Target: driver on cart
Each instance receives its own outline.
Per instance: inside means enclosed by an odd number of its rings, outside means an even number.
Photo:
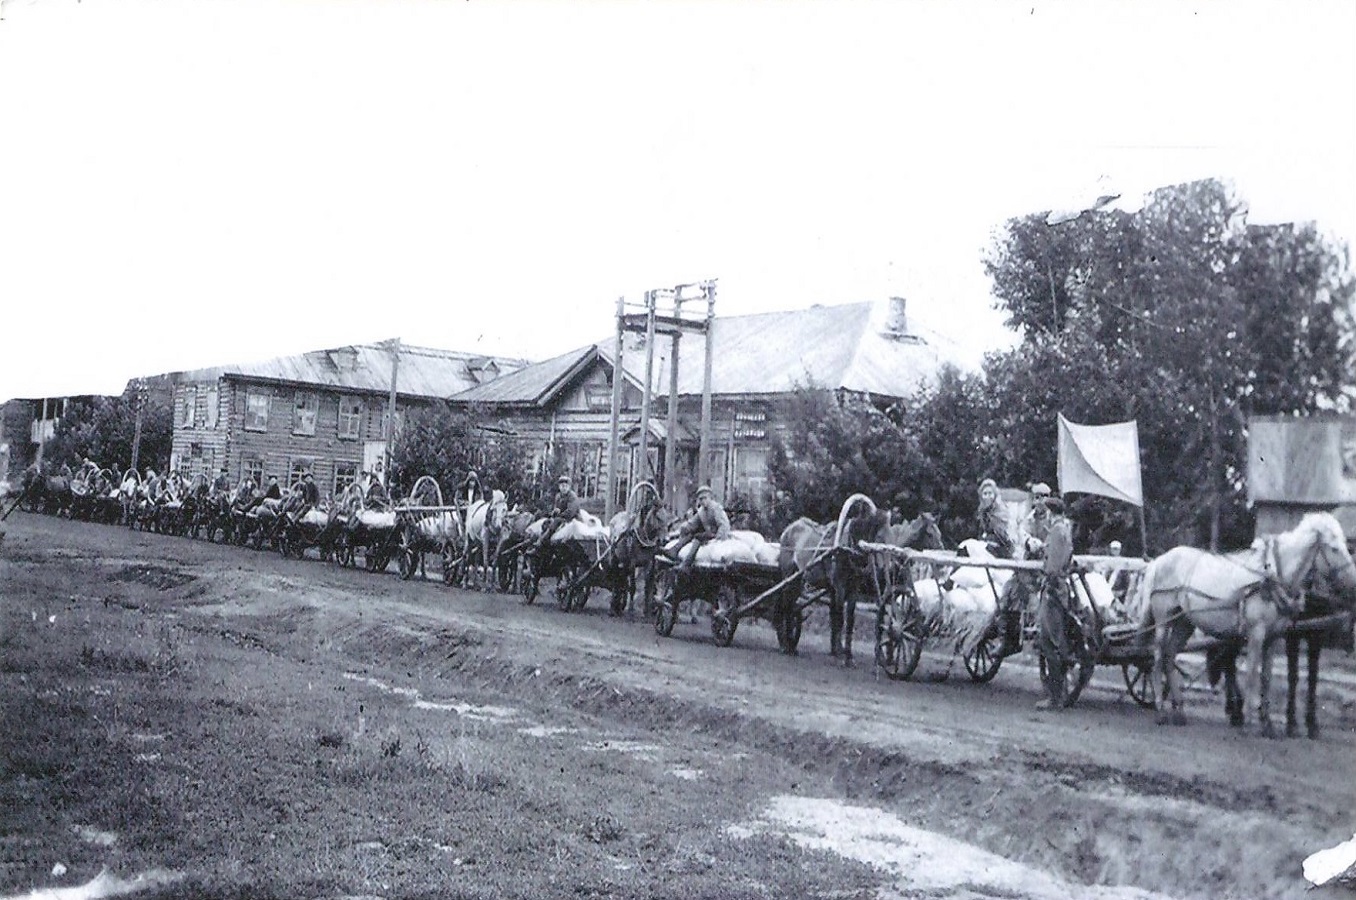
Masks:
[[[1021,626],[1021,613],[1039,584],[1031,573],[1019,571],[1013,573],[1004,587],[998,605],[1003,625],[1002,643],[997,655],[1003,658],[1020,652],[1022,639]],[[1050,526],[1051,518],[1047,503],[1051,496],[1051,488],[1042,482],[1031,485],[1032,508],[1020,526],[1016,546],[1022,550],[1025,559],[1036,560],[1041,558]]]
[[[572,489],[572,483],[569,475],[561,475],[557,480],[558,490],[552,509],[543,524],[541,535],[533,546],[525,552],[530,556],[535,557],[541,549],[547,546],[553,534],[567,522],[576,518],[581,508],[581,504],[577,495]]]
[[[678,530],[682,540],[667,554],[679,560],[681,551],[689,545],[693,545],[686,558],[681,560],[679,568],[686,569],[691,567],[702,544],[715,540],[729,539],[731,529],[729,519],[722,505],[715,498],[710,486],[702,485],[696,492],[697,503],[694,511]]]

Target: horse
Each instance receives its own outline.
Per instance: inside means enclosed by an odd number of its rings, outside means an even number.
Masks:
[[[852,653],[857,597],[870,591],[879,599],[879,571],[870,554],[859,549],[858,544],[863,541],[920,549],[942,549],[943,543],[935,518],[928,514],[920,515],[911,522],[892,527],[888,512],[878,510],[871,498],[855,493],[843,505],[837,522],[822,525],[803,517],[788,525],[779,536],[779,567],[784,578],[801,574],[801,590],[824,590],[828,593],[830,612],[830,652],[833,657],[842,656],[846,667],[855,666]],[[797,598],[788,591],[784,596],[777,617],[784,627],[791,616],[800,615],[794,607]]]
[[[637,573],[641,571],[644,588],[644,615],[651,616],[655,594],[654,559],[676,517],[663,504],[656,489],[649,482],[643,482],[634,488],[626,510],[618,511],[609,524],[610,543],[606,566],[613,582],[611,614],[617,617],[628,611],[633,614]]]
[[[1287,662],[1286,736],[1298,737],[1299,727],[1296,705],[1299,675],[1299,644],[1305,643],[1307,662],[1307,682],[1305,724],[1307,736],[1316,740],[1320,735],[1317,714],[1317,686],[1321,651],[1326,647],[1351,651],[1353,645],[1352,610],[1342,612],[1328,587],[1312,584],[1305,587],[1303,612],[1284,633]],[[1213,688],[1223,679],[1225,696],[1225,709],[1231,725],[1244,725],[1244,703],[1237,681],[1237,660],[1245,647],[1241,638],[1222,641],[1208,648],[1206,654],[1209,683]]]
[[[45,472],[42,464],[33,463],[24,470],[22,482],[22,495],[27,511],[42,511],[52,515],[59,515],[68,511],[73,497],[71,489],[72,477],[68,474],[49,475]]]
[[[1189,547],[1176,547],[1151,561],[1146,567],[1130,618],[1144,631],[1153,630],[1154,657],[1150,672],[1151,697],[1158,703],[1166,680],[1172,709],[1160,712],[1160,723],[1185,724],[1180,677],[1174,661],[1196,627],[1209,636],[1247,644],[1248,668],[1244,696],[1247,706],[1231,717],[1238,725],[1246,721],[1248,710],[1255,710],[1262,734],[1272,736],[1268,694],[1273,644],[1303,612],[1302,588],[1312,575],[1322,578],[1342,596],[1345,610],[1356,606],[1356,566],[1346,546],[1341,526],[1330,513],[1308,513],[1293,530],[1256,540],[1247,551],[1220,556]]]
[[[529,510],[522,510],[515,506],[506,513],[495,552],[497,579],[499,589],[505,591],[520,590],[519,563],[523,550],[530,545],[540,536],[542,519]]]
[[[479,551],[482,568],[481,586],[487,578],[492,590],[495,585],[496,558],[500,543],[500,538],[508,512],[508,507],[504,491],[494,489],[489,500],[479,500],[469,506],[466,513],[465,540],[465,579],[470,580],[473,554]]]

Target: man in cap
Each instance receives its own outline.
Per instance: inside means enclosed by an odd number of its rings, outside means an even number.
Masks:
[[[310,470],[306,470],[298,487],[299,494],[301,499],[302,507],[298,515],[302,515],[309,509],[317,505],[320,501],[319,490],[314,481],[313,474]]]
[[[1046,662],[1046,698],[1037,703],[1037,709],[1059,710],[1067,706],[1066,675],[1068,667],[1079,662],[1076,648],[1081,646],[1080,624],[1071,612],[1068,580],[1073,554],[1072,523],[1066,518],[1063,502],[1057,498],[1047,498],[1043,505],[1047,507],[1046,534],[1042,547],[1042,587],[1037,616],[1038,627],[1037,646]]]
[[[276,475],[269,475],[268,484],[264,494],[264,499],[273,499],[278,500],[282,499],[282,490]]]
[[[558,491],[551,510],[544,522],[541,535],[536,543],[526,552],[534,557],[541,549],[547,545],[551,537],[562,525],[578,516],[581,506],[578,496],[572,489],[570,476],[562,474],[557,480]]]
[[[222,466],[213,481],[211,487],[211,492],[215,495],[224,495],[230,491],[227,467]]]
[[[693,545],[691,552],[679,564],[684,568],[691,566],[702,544],[712,540],[723,540],[730,537],[730,523],[724,507],[715,499],[714,493],[708,485],[702,485],[696,492],[696,506],[693,512],[680,528],[681,541],[669,554],[675,558],[679,558],[680,553],[689,543]]]
[[[1031,559],[1038,558],[1042,555],[1051,520],[1050,512],[1047,502],[1052,496],[1051,488],[1046,484],[1041,482],[1031,485],[1032,508],[1022,522],[1019,534],[1019,542],[1025,558]]]

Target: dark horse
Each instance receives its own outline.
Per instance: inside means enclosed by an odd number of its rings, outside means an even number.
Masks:
[[[1298,736],[1297,698],[1299,675],[1299,654],[1301,641],[1305,643],[1307,662],[1307,684],[1305,714],[1306,733],[1311,740],[1319,737],[1320,729],[1317,719],[1317,689],[1320,655],[1325,646],[1350,652],[1353,648],[1353,623],[1351,610],[1345,609],[1328,590],[1316,580],[1305,590],[1303,612],[1284,633],[1287,662],[1286,736]],[[1243,640],[1225,640],[1207,649],[1207,674],[1212,688],[1223,678],[1225,691],[1225,708],[1231,725],[1238,727],[1244,725],[1244,702],[1237,678],[1237,661],[1244,648]]]
[[[67,474],[50,475],[43,471],[43,465],[34,462],[24,470],[22,482],[22,496],[25,507],[30,511],[41,511],[57,515],[69,511],[73,496],[71,488],[71,477]]]
[[[852,651],[856,608],[859,597],[866,596],[878,601],[878,571],[872,554],[861,549],[858,543],[863,541],[920,549],[939,549],[944,546],[934,516],[924,513],[909,523],[892,526],[888,512],[879,510],[868,497],[856,493],[845,502],[837,522],[821,525],[803,517],[785,528],[780,537],[779,567],[784,578],[799,572],[802,577],[801,592],[821,590],[828,593],[830,613],[830,655],[843,657],[845,666],[854,666]],[[795,609],[783,609],[780,614],[781,622],[800,613]],[[788,592],[783,602],[795,605],[799,599]]]
[[[635,588],[639,572],[643,585],[643,615],[652,618],[655,593],[654,559],[675,517],[662,503],[656,490],[644,482],[634,489],[628,509],[616,514],[610,524],[611,541],[606,565],[612,587],[611,614],[617,616],[628,611],[634,613]]]

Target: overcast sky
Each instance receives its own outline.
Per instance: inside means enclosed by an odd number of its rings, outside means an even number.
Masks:
[[[1356,2],[1222,3],[501,2],[440,0],[3,0],[0,42],[0,397],[119,391],[127,378],[398,336],[421,345],[542,358],[610,334],[616,297],[701,278],[719,277],[718,312],[726,315],[907,296],[912,314],[955,336],[972,357],[1005,340],[979,260],[994,228],[1008,217],[1074,204],[1104,175],[1128,194],[1205,175],[1233,179],[1258,221],[1312,220],[1345,242],[1356,240]]]

